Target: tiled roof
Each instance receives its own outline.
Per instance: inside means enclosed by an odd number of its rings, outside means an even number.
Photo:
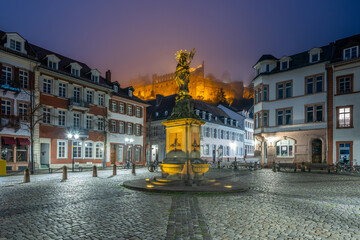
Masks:
[[[7,41],[6,37],[4,37],[7,33],[3,31],[0,30],[0,47],[4,50],[15,54],[23,57],[32,59],[33,60],[37,60],[37,54],[30,44],[25,40],[25,46],[24,46],[27,53],[28,54],[21,53],[17,51],[11,49],[5,48],[3,47],[6,41]]]

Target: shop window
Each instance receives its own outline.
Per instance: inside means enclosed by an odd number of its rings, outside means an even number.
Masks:
[[[281,140],[276,143],[276,156],[279,157],[293,157],[293,146],[294,144],[292,140]]]

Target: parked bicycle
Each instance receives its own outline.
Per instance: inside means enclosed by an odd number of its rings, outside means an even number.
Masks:
[[[132,162],[130,161],[125,161],[121,168],[119,169],[124,170],[131,169],[132,165]]]
[[[158,161],[155,161],[149,165],[148,168],[149,172],[158,172],[159,170],[159,166]]]

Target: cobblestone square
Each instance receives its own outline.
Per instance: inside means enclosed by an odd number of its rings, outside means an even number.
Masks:
[[[61,173],[37,175],[32,175],[30,183],[22,183],[23,176],[0,177],[0,239],[176,239],[360,239],[360,176],[319,173],[275,173],[269,170],[249,171],[213,170],[212,174],[218,177],[227,176],[235,181],[242,181],[251,187],[247,192],[228,194],[160,194],[140,192],[127,189],[121,186],[124,181],[155,176],[159,174],[150,173],[144,168],[138,169],[135,176],[128,170],[118,171],[118,176],[113,176],[110,170],[98,171],[98,178],[93,178],[91,172],[69,173],[68,180],[61,183]]]

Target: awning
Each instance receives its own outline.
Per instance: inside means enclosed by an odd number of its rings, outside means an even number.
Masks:
[[[2,137],[3,141],[5,145],[15,145],[16,143],[15,139],[12,137]]]
[[[30,145],[30,143],[29,139],[23,138],[17,138],[19,146],[20,145]]]

